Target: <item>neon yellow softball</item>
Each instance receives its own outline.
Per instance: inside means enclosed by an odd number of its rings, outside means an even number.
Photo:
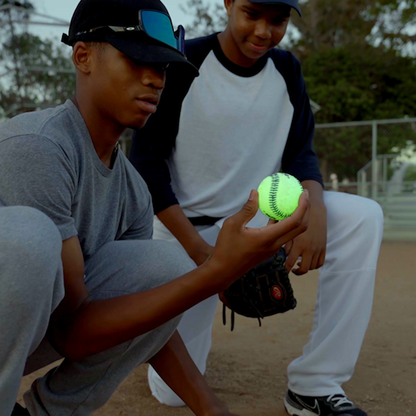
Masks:
[[[265,178],[260,184],[258,188],[259,196],[259,206],[261,211],[267,216],[272,219],[279,220],[286,218],[293,214],[298,205],[300,197],[303,191],[303,188],[300,182],[294,177],[285,173],[276,173]]]

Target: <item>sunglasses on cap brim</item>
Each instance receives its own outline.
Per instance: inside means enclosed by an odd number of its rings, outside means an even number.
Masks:
[[[153,10],[140,10],[138,14],[139,20],[139,24],[136,26],[110,26],[110,25],[93,28],[86,31],[79,32],[74,35],[76,37],[106,29],[109,29],[116,33],[123,33],[144,32],[147,36],[164,44],[184,54],[185,54],[185,29],[180,25],[175,32],[170,17],[165,13]]]

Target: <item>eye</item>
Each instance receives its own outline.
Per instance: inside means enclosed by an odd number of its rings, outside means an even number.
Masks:
[[[287,22],[288,18],[286,17],[281,17],[274,19],[272,22],[272,24],[276,25],[280,25],[286,22]]]
[[[258,14],[256,13],[251,12],[249,11],[245,11],[246,16],[250,19],[252,20],[256,20],[258,18]]]
[[[161,63],[159,64],[154,64],[151,66],[155,67],[153,68],[159,72],[166,72],[170,64],[168,63]]]

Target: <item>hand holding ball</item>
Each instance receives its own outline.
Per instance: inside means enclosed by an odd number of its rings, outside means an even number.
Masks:
[[[261,183],[258,188],[259,198],[259,209],[268,217],[275,220],[281,220],[292,215],[298,206],[300,196],[303,192],[303,188],[300,182],[294,177],[285,173],[276,173],[271,176],[266,177]]]

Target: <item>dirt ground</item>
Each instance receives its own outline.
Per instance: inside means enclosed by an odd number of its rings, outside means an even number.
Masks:
[[[235,330],[231,334],[229,326],[223,327],[220,307],[214,325],[213,347],[209,359],[206,375],[208,381],[220,398],[229,406],[230,410],[242,416],[286,416],[282,403],[286,388],[286,368],[290,361],[301,354],[302,348],[307,341],[312,322],[317,286],[317,273],[313,272],[301,277],[291,275],[291,279],[298,302],[297,308],[283,315],[266,318],[260,329],[256,320],[237,316]],[[354,376],[344,387],[348,395],[371,416],[416,416],[416,243],[383,242],[378,268],[373,314]],[[147,365],[137,369],[119,388],[105,407],[94,414],[98,416],[184,416],[193,414],[188,408],[169,408],[160,404],[151,396],[147,383],[146,375]],[[44,370],[23,378],[19,399],[22,404],[21,395],[35,378],[43,374]]]

